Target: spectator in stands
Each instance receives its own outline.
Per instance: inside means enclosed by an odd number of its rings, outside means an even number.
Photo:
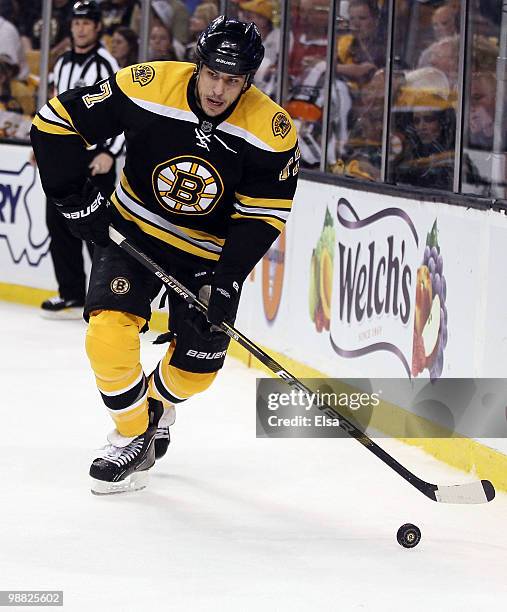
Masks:
[[[497,60],[499,56],[499,47],[498,40],[487,38],[481,35],[474,35],[472,41],[472,47],[471,70],[474,72],[496,72],[497,64]]]
[[[162,26],[167,32],[171,42],[170,45],[175,56],[174,59],[180,60],[184,58],[185,50],[184,44],[174,36],[174,26],[175,12],[171,5],[166,0],[154,0],[151,5],[152,13],[151,27],[158,25]],[[167,36],[159,32],[158,35],[164,38]]]
[[[189,35],[189,22],[190,14],[182,0],[151,0],[152,15],[163,23],[170,30],[173,37],[174,45],[178,55],[178,59],[182,59],[184,54],[185,46],[188,41]],[[134,30],[139,31],[140,19],[140,8],[136,6],[132,20],[131,26]],[[178,47],[178,45],[181,49],[181,55]]]
[[[171,32],[166,26],[161,23],[153,25],[150,32],[149,45],[149,61],[174,61],[179,59],[177,56],[173,46],[173,40]]]
[[[186,45],[184,59],[191,62],[196,61],[196,56],[195,51],[198,37],[211,21],[218,16],[218,11],[216,5],[210,2],[204,2],[204,3],[197,5],[190,19],[189,26],[189,34],[190,42]]]
[[[475,149],[480,149],[489,151],[493,150],[497,83],[495,74],[491,72],[481,72],[472,74],[468,134],[468,146]]]
[[[285,106],[297,124],[301,154],[301,167],[316,168],[319,164],[321,151],[323,90],[326,70],[327,28],[329,5],[323,0],[301,0],[298,8],[295,4],[296,12],[291,15],[291,23],[293,23],[293,42],[289,58],[289,98]]]
[[[418,64],[418,68],[427,67],[433,67],[443,72],[446,76],[449,82],[452,91],[456,96],[457,87],[458,69],[459,47],[459,38],[457,35],[443,38],[430,45],[421,53]]]
[[[20,103],[12,94],[11,88],[12,60],[7,54],[0,54],[0,110],[14,112],[22,114],[23,110]]]
[[[0,0],[0,54],[5,54],[14,59],[15,63],[18,68],[18,75],[20,79],[26,79],[29,72],[24,50],[18,30],[14,24],[8,19],[13,17],[13,11],[12,0]]]
[[[393,163],[391,168],[393,182],[436,189],[452,190],[453,185],[455,150],[454,151],[456,122],[449,83],[444,73],[435,68],[427,67],[407,73],[394,107],[395,114],[394,118],[395,134],[391,139]]]
[[[386,58],[386,51],[385,34],[379,26],[379,14],[377,6],[368,0],[352,0],[349,5],[349,22],[351,33],[341,36],[338,41],[337,54],[336,74],[348,82],[354,92],[370,80],[377,70],[385,66]]]
[[[172,9],[173,13],[172,28],[172,33],[175,40],[176,40],[184,46],[188,42],[189,36],[189,25],[190,13],[182,0],[166,0]]]
[[[0,138],[4,138],[22,140],[28,140],[28,137],[32,118],[24,113],[21,101],[14,95],[13,88],[13,82],[11,78],[13,63],[13,59],[5,55],[0,55]]]
[[[111,54],[116,60],[120,68],[123,68],[138,62],[139,48],[138,34],[128,27],[118,26],[111,37]]]
[[[74,0],[53,0],[52,7],[52,17],[50,31],[50,37],[51,51],[50,62],[51,66],[62,53],[70,48],[71,44],[70,37],[70,22]],[[36,50],[40,49],[40,42],[42,30],[42,0],[23,0],[23,5],[28,5],[21,11],[23,18],[22,25],[20,29],[25,50]]]
[[[35,112],[35,98],[37,89],[30,81],[24,81],[19,79],[19,67],[14,58],[7,53],[0,54],[1,61],[7,74],[9,89],[9,94],[16,103],[14,106],[19,105],[23,114],[33,116]]]
[[[458,21],[459,15],[453,5],[445,4],[435,9],[432,18],[432,26],[435,40],[440,40],[446,37],[458,35]]]
[[[293,24],[292,28],[294,37],[292,48],[289,57],[289,78],[297,85],[302,74],[320,61],[325,60],[328,43],[327,39],[329,4],[327,0],[300,0],[299,10],[292,20]]]
[[[260,31],[265,49],[265,53],[264,58],[254,78],[254,84],[270,96],[274,97],[276,93],[276,72],[280,49],[280,32],[279,28],[274,26],[273,21],[273,2],[270,0],[248,0],[239,2],[238,18],[243,21],[248,22],[254,22]]]
[[[111,38],[118,27],[130,27],[136,0],[103,0],[100,4],[103,17],[103,34]]]
[[[335,164],[329,168],[334,174],[341,174],[352,177],[375,181],[380,179],[382,144],[384,104],[385,98],[385,70],[378,70],[369,82],[364,85],[361,96],[355,102],[355,110],[356,119],[351,128],[348,139]]]

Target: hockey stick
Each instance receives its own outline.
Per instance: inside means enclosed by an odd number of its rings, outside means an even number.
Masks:
[[[476,481],[469,483],[447,486],[431,484],[419,478],[378,445],[369,437],[343,416],[335,409],[326,404],[315,405],[318,409],[331,418],[338,420],[340,428],[355,439],[408,482],[430,499],[437,502],[450,503],[472,504],[490,502],[495,496],[495,490],[491,482],[487,480]],[[111,240],[157,276],[165,286],[176,293],[188,303],[192,305],[205,314],[208,307],[173,277],[165,272],[161,267],[133,245],[119,232],[110,226],[109,233]],[[240,332],[225,322],[220,325],[221,330],[247,350],[276,375],[289,385],[311,396],[311,390]]]

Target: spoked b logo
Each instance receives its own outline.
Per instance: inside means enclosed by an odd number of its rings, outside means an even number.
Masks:
[[[119,295],[126,294],[130,289],[130,282],[126,278],[122,277],[116,277],[111,283],[110,287],[112,292]]]
[[[154,170],[152,179],[155,196],[161,205],[172,212],[182,214],[208,214],[214,207],[222,195],[223,191],[223,182],[217,170],[207,161],[197,157],[189,156],[180,156],[158,165]]]

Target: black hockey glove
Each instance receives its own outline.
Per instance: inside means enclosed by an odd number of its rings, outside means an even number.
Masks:
[[[203,283],[199,290],[198,295],[199,300],[208,306],[208,312],[207,317],[192,305],[189,305],[186,320],[199,335],[207,340],[211,340],[217,333],[223,334],[218,325],[224,320],[230,322],[234,319],[239,299],[240,284],[236,281],[227,277],[226,275],[218,275],[216,278],[213,273],[207,272],[201,272],[194,275]]]
[[[207,319],[213,325],[219,326],[224,321],[230,323],[234,320],[240,296],[240,283],[230,275],[214,274],[211,280],[211,290],[208,304]]]
[[[106,247],[109,243],[109,238],[108,229],[110,220],[107,208],[109,203],[106,197],[87,179],[81,194],[74,194],[65,198],[52,200],[56,206],[58,211],[65,217],[70,232],[76,237],[86,241],[90,241],[100,246]]]

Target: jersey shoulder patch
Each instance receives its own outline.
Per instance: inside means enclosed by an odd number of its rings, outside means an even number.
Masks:
[[[149,62],[132,65],[121,70],[116,74],[116,82],[121,91],[130,98],[140,100],[158,105],[188,109],[186,98],[187,84],[193,73],[196,64],[181,62],[163,61],[161,62]]]
[[[297,139],[296,128],[288,112],[278,105],[262,92],[255,87],[251,87],[244,95],[227,122],[244,131],[251,137],[247,137],[247,141],[262,143],[262,148],[277,152],[287,151],[293,148]]]

